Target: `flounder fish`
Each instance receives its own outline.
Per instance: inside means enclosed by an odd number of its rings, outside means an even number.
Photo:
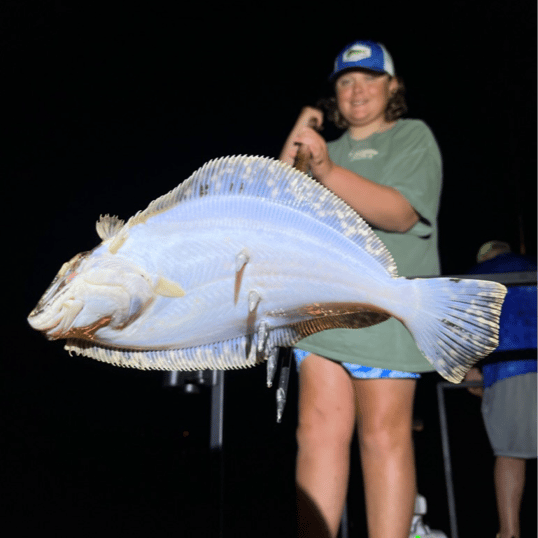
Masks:
[[[67,351],[120,366],[142,369],[185,370],[245,368],[267,360],[274,363],[278,348],[292,346],[305,336],[330,328],[362,328],[396,317],[410,331],[422,353],[445,379],[458,383],[474,363],[495,349],[498,343],[498,321],[506,288],[496,282],[447,278],[399,278],[394,261],[382,242],[356,212],[315,180],[279,161],[263,157],[237,156],[211,160],[171,192],[159,198],[125,223],[116,217],[102,216],[96,227],[102,242],[93,251],[79,254],[64,265],[27,320],[50,339],[66,339]]]

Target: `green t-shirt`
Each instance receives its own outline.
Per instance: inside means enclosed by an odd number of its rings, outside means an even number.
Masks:
[[[363,140],[353,140],[347,131],[339,139],[328,144],[330,158],[337,164],[380,184],[393,187],[403,194],[420,216],[419,222],[404,234],[373,229],[395,259],[399,276],[430,276],[439,274],[439,260],[437,246],[437,216],[442,180],[442,161],[438,146],[432,133],[425,123],[419,120],[401,119],[390,129],[381,133],[376,133]],[[362,329],[333,329],[312,335],[300,341],[295,347],[338,361],[402,371],[421,372],[434,370],[431,365],[420,352],[408,331],[399,321],[392,318],[380,324]]]

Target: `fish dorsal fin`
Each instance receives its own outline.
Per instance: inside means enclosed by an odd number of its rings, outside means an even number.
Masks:
[[[96,229],[99,236],[103,241],[115,236],[118,232],[124,225],[124,221],[115,216],[105,215],[101,215],[99,221],[96,222]]]
[[[215,196],[244,196],[265,199],[274,204],[279,204],[308,214],[340,233],[362,248],[387,270],[393,276],[398,276],[394,260],[384,245],[358,213],[325,187],[305,174],[278,160],[255,156],[231,156],[209,161],[173,190],[151,202],[147,208],[134,216],[128,221],[127,226],[134,226],[187,200]]]

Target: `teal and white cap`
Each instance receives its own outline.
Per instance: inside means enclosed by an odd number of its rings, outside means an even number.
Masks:
[[[344,71],[352,69],[366,69],[395,76],[395,72],[392,58],[386,49],[383,45],[374,41],[366,40],[359,40],[349,45],[340,52],[335,61],[334,68],[329,80],[333,80]]]

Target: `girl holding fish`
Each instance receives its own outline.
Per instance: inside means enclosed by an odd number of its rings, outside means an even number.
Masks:
[[[414,392],[419,373],[432,370],[403,325],[392,317],[383,323],[358,330],[333,329],[310,336],[296,344],[295,354],[300,370],[298,449],[296,476],[298,487],[319,509],[332,537],[337,536],[346,496],[349,470],[349,453],[354,427],[357,422],[364,481],[369,538],[407,538],[410,531],[416,488],[412,425]],[[335,97],[330,100],[329,119],[347,130],[338,140],[327,143],[312,124],[322,125],[324,117],[322,110],[308,107],[301,112],[281,152],[280,160],[294,164],[299,146],[310,155],[309,166],[312,176],[345,201],[370,224],[391,253],[401,276],[439,275],[436,222],[442,179],[441,155],[433,135],[423,121],[399,118],[406,110],[401,79],[396,76],[391,56],[381,44],[370,41],[356,41],[338,55],[330,80],[334,83]]]

